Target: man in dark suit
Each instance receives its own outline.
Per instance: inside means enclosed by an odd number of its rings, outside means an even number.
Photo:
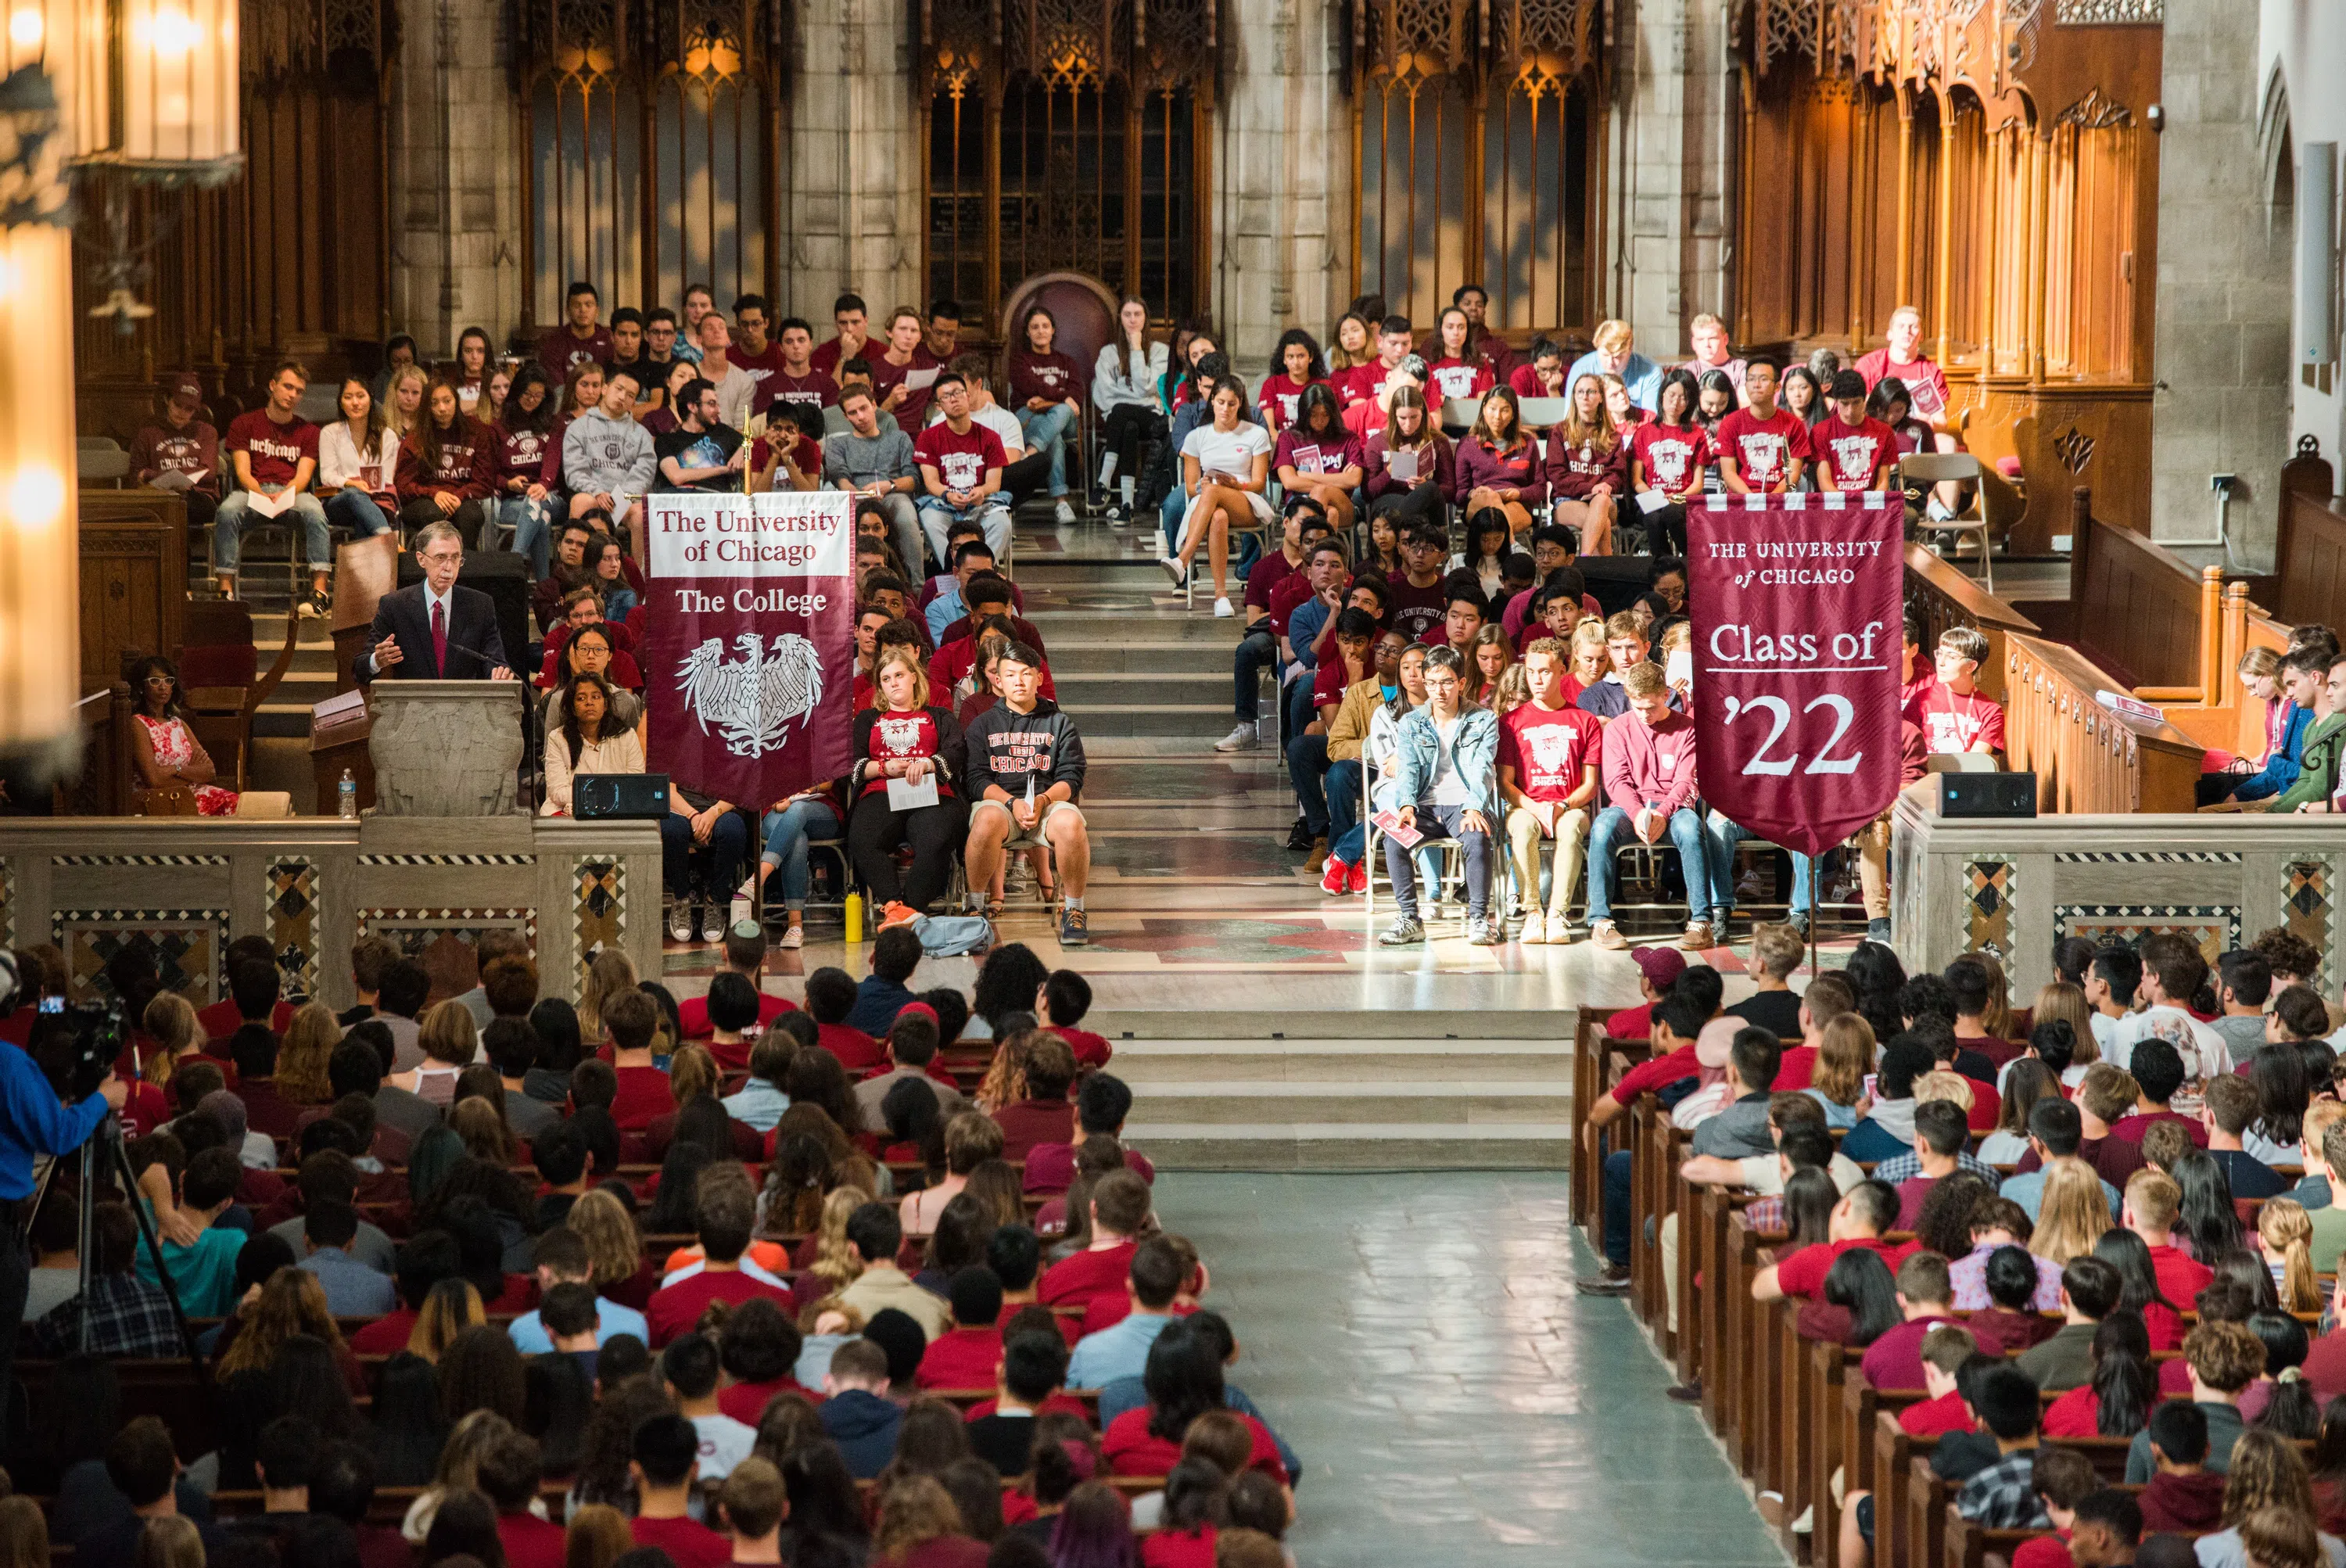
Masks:
[[[431,523],[417,534],[413,545],[425,580],[382,597],[370,633],[370,646],[355,660],[354,672],[362,681],[381,678],[514,679],[502,647],[492,598],[481,592],[454,585],[464,556],[458,530],[447,523]]]

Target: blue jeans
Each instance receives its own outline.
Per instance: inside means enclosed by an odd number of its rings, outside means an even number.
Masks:
[[[1605,1156],[1601,1177],[1603,1249],[1608,1264],[1626,1268],[1630,1263],[1632,1176],[1632,1157],[1628,1150],[1616,1150]]]
[[[839,820],[830,806],[822,801],[803,799],[790,802],[780,810],[766,812],[760,826],[764,843],[761,864],[779,868],[782,887],[782,904],[789,911],[803,911],[811,884],[809,840],[812,832],[821,831],[827,839],[839,837]]]
[[[1326,735],[1298,732],[1288,740],[1285,750],[1295,796],[1308,828],[1314,836],[1333,837],[1331,804],[1322,783],[1330,769]]]
[[[1237,647],[1234,657],[1234,711],[1239,723],[1255,723],[1260,718],[1259,681],[1261,669],[1276,661],[1276,640],[1267,616],[1249,630]]]
[[[1469,919],[1480,920],[1487,911],[1493,856],[1492,834],[1466,830],[1462,823],[1466,808],[1419,802],[1414,812],[1420,831],[1430,837],[1454,837],[1462,847],[1465,867],[1465,887]],[[1392,882],[1396,902],[1402,917],[1413,919],[1419,913],[1413,856],[1390,836],[1385,840],[1387,872]]]
[[[1066,473],[1067,438],[1076,423],[1075,412],[1064,402],[1038,411],[1021,408],[1015,415],[1028,452],[1048,451],[1049,460],[1047,486],[1050,496],[1059,498],[1068,494]]]
[[[917,502],[918,518],[936,560],[949,566],[948,529],[955,520],[974,519],[984,527],[985,542],[999,560],[1006,549],[1011,533],[1010,497],[1005,493],[995,493],[967,507],[954,507],[939,496],[923,495]]]
[[[1724,921],[1733,911],[1735,896],[1737,845],[1748,840],[1768,841],[1714,810],[1708,820],[1711,900],[1716,918]],[[1809,912],[1813,911],[1813,892],[1810,885],[1809,856],[1790,850],[1793,870],[1792,911]]]
[[[1617,873],[1615,859],[1616,850],[1637,839],[1631,816],[1617,807],[1607,807],[1597,818],[1590,832],[1587,871],[1588,915],[1591,921],[1611,918],[1610,903]],[[1678,850],[1688,891],[1690,921],[1705,921],[1710,917],[1710,875],[1708,864],[1708,841],[1699,818],[1691,808],[1681,808],[1671,813],[1666,837]]]
[[[219,575],[234,575],[238,570],[241,533],[251,518],[250,491],[234,490],[220,502],[214,518],[212,546],[213,566]],[[293,511],[304,533],[306,559],[314,571],[330,569],[334,556],[324,506],[316,496],[304,493],[295,497]],[[280,519],[260,518],[264,524]],[[281,493],[282,485],[269,494]]]
[[[543,580],[550,575],[551,528],[556,503],[551,494],[534,500],[519,495],[505,495],[496,499],[495,523],[514,527],[512,548],[515,553],[525,555],[530,563],[533,581]]]
[[[728,811],[718,818],[712,827],[708,846],[695,844],[688,819],[673,811],[661,818],[664,886],[668,893],[678,898],[686,896],[693,881],[693,861],[701,861],[706,869],[699,884],[709,896],[724,899],[739,885],[749,850],[750,826],[740,811]]]
[[[370,537],[390,530],[395,522],[372,496],[359,491],[341,490],[327,497],[323,504],[324,514],[330,525],[342,527],[355,538]]]
[[[1342,860],[1348,867],[1359,863],[1364,850],[1365,829],[1359,821],[1358,809],[1361,799],[1361,763],[1356,758],[1329,761],[1321,787],[1326,810],[1331,858]]]

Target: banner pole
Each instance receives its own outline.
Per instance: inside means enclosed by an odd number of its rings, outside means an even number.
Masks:
[[[1805,857],[1808,870],[1811,898],[1811,902],[1809,913],[1809,962],[1811,979],[1819,974],[1817,926],[1819,922],[1819,861],[1816,854],[1809,853]]]

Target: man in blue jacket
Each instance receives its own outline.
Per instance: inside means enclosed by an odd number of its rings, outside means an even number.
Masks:
[[[1396,812],[1402,823],[1429,836],[1456,839],[1464,855],[1467,905],[1466,933],[1470,944],[1490,946],[1504,941],[1501,921],[1488,913],[1495,824],[1504,819],[1496,801],[1497,724],[1489,710],[1461,705],[1464,661],[1454,647],[1437,647],[1427,657],[1424,674],[1429,702],[1402,720],[1394,765],[1394,799],[1405,803]],[[1399,910],[1394,922],[1378,937],[1382,945],[1395,946],[1422,942],[1425,934],[1418,915],[1413,854],[1396,838],[1387,835],[1384,852]]]

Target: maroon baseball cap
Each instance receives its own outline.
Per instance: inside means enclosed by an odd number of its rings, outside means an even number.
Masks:
[[[1639,967],[1644,977],[1658,991],[1667,991],[1687,970],[1688,962],[1683,951],[1675,947],[1658,945],[1633,947],[1629,954]]]
[[[169,401],[199,407],[204,401],[204,392],[200,382],[193,374],[180,374],[171,378],[167,384],[167,396]]]

